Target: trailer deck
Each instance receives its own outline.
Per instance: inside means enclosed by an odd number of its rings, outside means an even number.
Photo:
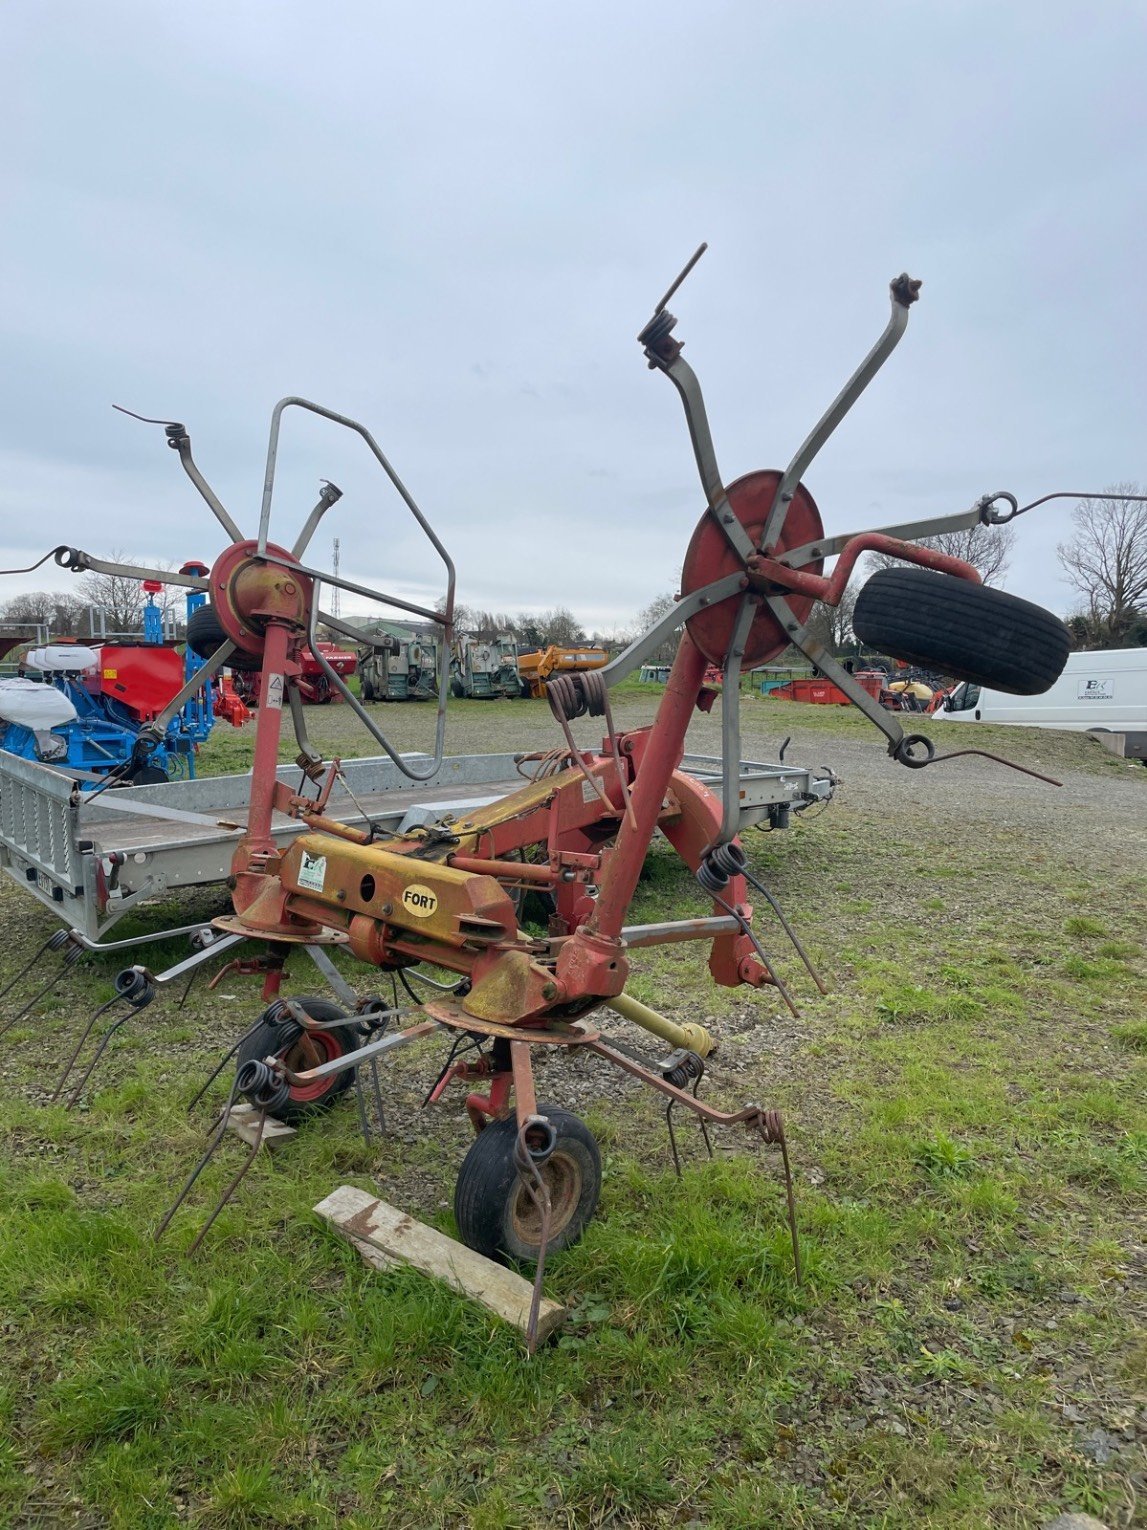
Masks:
[[[89,801],[68,774],[0,751],[0,868],[67,925],[97,941],[128,911],[177,889],[222,883],[229,876],[234,848],[245,827],[250,775],[237,774],[106,791]],[[430,782],[413,785],[385,755],[342,762],[350,792],[337,785],[326,810],[330,818],[350,824],[366,816],[380,828],[397,832],[499,799],[529,779],[519,769],[520,755],[504,754],[449,756]],[[741,829],[768,818],[781,827],[790,809],[831,796],[832,782],[798,766],[742,761],[739,791]],[[720,759],[687,754],[681,767],[699,780],[720,789]],[[272,833],[280,848],[306,829],[300,821],[276,814]],[[301,777],[297,766],[282,765],[277,778],[296,789]],[[403,757],[415,765],[430,758],[413,753]]]

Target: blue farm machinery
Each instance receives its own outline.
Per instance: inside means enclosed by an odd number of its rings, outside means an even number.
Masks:
[[[31,649],[19,663],[19,675],[0,681],[0,749],[77,773],[86,790],[106,783],[148,785],[180,777],[195,778],[195,748],[209,736],[216,720],[211,683],[195,689],[157,740],[140,737],[205,663],[189,646],[182,656],[165,638],[163,614],[154,597],[164,588],[158,580],[147,580],[142,636],[90,643],[66,642],[45,643]],[[205,602],[201,591],[188,591],[187,619]],[[188,563],[181,572],[200,576],[207,571],[200,563]]]

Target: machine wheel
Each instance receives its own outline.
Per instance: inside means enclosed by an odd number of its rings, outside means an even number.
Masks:
[[[860,590],[853,617],[854,634],[868,647],[921,666],[935,668],[954,677],[1013,694],[1032,695],[1044,693],[1061,674],[1073,643],[1068,629],[1056,616],[1039,606],[1005,592],[942,573],[915,567],[881,569]]]
[[[223,642],[227,641],[227,636],[211,603],[207,602],[192,613],[186,625],[186,643],[200,658],[209,659]],[[237,649],[227,662],[229,669],[256,671],[261,668],[261,658],[257,655],[244,653]]]
[[[480,1253],[536,1263],[540,1247],[541,1219],[528,1192],[520,1182],[514,1160],[517,1125],[514,1116],[488,1124],[476,1137],[463,1163],[455,1187],[454,1214],[463,1243]],[[548,1103],[539,1103],[538,1112],[548,1118],[557,1135],[556,1148],[540,1169],[551,1195],[552,1209],[548,1254],[567,1248],[580,1238],[596,1209],[601,1185],[600,1153],[594,1137],[579,1118]]]
[[[365,702],[371,702],[375,699],[373,683],[367,673],[362,673],[360,682],[361,699]]]
[[[461,680],[454,678],[451,682],[451,694],[458,699],[464,699],[465,695],[465,691],[464,686]]]
[[[240,1046],[236,1055],[237,1071],[249,1060],[262,1060],[269,1056],[280,1058],[296,1072],[353,1052],[360,1043],[358,1028],[352,1023],[329,1030],[304,1034],[302,1027],[272,1003],[257,1027]],[[277,1118],[292,1125],[329,1107],[353,1084],[353,1068],[307,1085],[291,1085],[288,1102],[277,1111]],[[296,1001],[313,1020],[327,1022],[344,1018],[346,1012],[328,1000],[304,996]]]

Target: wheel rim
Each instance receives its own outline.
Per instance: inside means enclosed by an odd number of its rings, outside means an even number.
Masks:
[[[571,1156],[558,1148],[541,1167],[541,1175],[549,1191],[551,1206],[549,1241],[555,1240],[568,1226],[580,1202],[582,1190],[582,1173],[579,1163]],[[526,1247],[540,1246],[542,1230],[541,1213],[525,1185],[517,1181],[510,1210],[510,1220],[515,1237]]]
[[[333,1033],[321,1031],[309,1032],[304,1031],[277,1056],[293,1072],[301,1072],[343,1055],[343,1048]],[[292,1101],[306,1103],[321,1098],[328,1092],[339,1075],[334,1075],[305,1083],[290,1085],[289,1096]]]

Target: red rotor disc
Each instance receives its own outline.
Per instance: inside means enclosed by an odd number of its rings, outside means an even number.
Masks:
[[[698,524],[689,545],[683,567],[681,590],[683,597],[725,576],[743,571],[742,563],[715,517],[707,512]],[[726,489],[729,505],[754,544],[758,543],[783,474],[778,470],[759,470],[740,477]],[[724,666],[741,600],[738,594],[691,616],[686,624],[690,637],[711,665]],[[774,545],[776,555],[822,538],[823,524],[815,502],[803,485],[798,486]],[[775,616],[762,604],[749,632],[742,667],[746,669],[761,665],[780,655],[789,644],[789,636]],[[814,605],[813,597],[791,593],[786,597],[796,617],[803,623]],[[801,567],[805,572],[821,574],[824,560],[820,557]]]
[[[213,565],[210,576],[210,598],[218,619],[226,634],[246,654],[262,656],[264,646],[265,622],[268,617],[282,618],[304,629],[313,592],[312,582],[308,577],[277,564],[270,564],[259,557],[256,540],[250,539],[227,547]],[[290,559],[290,552],[269,542],[266,551],[276,557]]]

